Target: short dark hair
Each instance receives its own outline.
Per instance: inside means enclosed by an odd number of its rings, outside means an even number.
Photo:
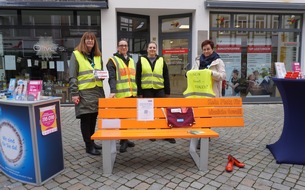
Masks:
[[[214,42],[210,40],[206,40],[204,41],[203,41],[201,45],[201,49],[204,47],[202,46],[210,45],[213,50],[214,48]]]
[[[119,46],[119,44],[121,41],[125,41],[128,45],[128,40],[126,38],[122,38],[117,42],[117,46]]]
[[[236,69],[232,69],[234,70],[232,72],[238,75],[239,73],[240,72]]]

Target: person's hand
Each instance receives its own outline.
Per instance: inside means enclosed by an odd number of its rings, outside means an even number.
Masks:
[[[110,93],[109,98],[115,98],[115,93]]]
[[[79,104],[80,100],[80,97],[78,96],[72,96],[72,103],[73,101],[75,105]]]

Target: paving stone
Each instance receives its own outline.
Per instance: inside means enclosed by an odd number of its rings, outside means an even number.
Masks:
[[[172,182],[169,183],[165,186],[171,189],[175,189],[177,186],[177,184]]]
[[[135,187],[133,188],[136,190],[143,190],[148,189],[150,185],[146,183],[143,182],[139,184]]]
[[[281,190],[292,189],[305,189],[305,165],[277,164],[273,156],[266,147],[267,144],[271,144],[277,141],[282,133],[283,121],[283,104],[248,104],[243,106],[244,110],[245,128],[213,128],[221,137],[210,140],[209,154],[208,171],[199,171],[188,153],[189,139],[176,139],[177,144],[171,144],[161,140],[158,140],[152,143],[148,140],[135,140],[136,146],[127,150],[124,154],[118,153],[112,174],[103,174],[102,161],[102,157],[96,156],[91,156],[85,153],[84,143],[81,137],[79,120],[76,120],[74,114],[74,107],[61,107],[62,121],[62,130],[65,170],[39,187],[19,182],[8,177],[0,171],[0,190],[12,189],[21,190],[52,189],[54,190],[73,189],[127,190],[131,189],[142,190],[165,190],[169,189],[182,190],[207,189],[210,190],[234,190],[238,189],[245,190],[266,190],[277,189]],[[239,160],[246,164],[246,168],[240,168],[234,167],[233,172],[229,173],[225,171],[228,154],[231,154]],[[96,141],[97,144],[101,144],[101,141]]]
[[[256,190],[254,188],[241,184],[240,184],[235,188],[238,190]]]
[[[274,183],[272,186],[273,188],[281,190],[289,190],[292,188],[281,184]]]
[[[202,190],[217,190],[217,187],[214,187],[210,185],[207,185],[203,187]]]

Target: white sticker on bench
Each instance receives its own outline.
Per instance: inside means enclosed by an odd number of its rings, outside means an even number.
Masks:
[[[103,129],[112,128],[120,128],[121,126],[121,120],[119,119],[102,119],[102,127]]]
[[[171,110],[171,113],[182,113],[182,112],[181,108],[171,108],[170,112]]]

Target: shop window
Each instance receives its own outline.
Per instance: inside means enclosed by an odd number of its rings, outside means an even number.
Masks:
[[[215,43],[216,47],[216,52],[219,53],[226,66],[227,81],[229,81],[232,74],[232,70],[236,69],[238,70],[241,83],[241,96],[279,97],[271,78],[276,75],[274,67],[274,62],[284,62],[287,71],[291,70],[291,63],[300,61],[301,24],[303,21],[302,14],[289,15],[285,14],[246,14],[230,14],[231,18],[234,18],[234,26],[225,29],[217,27],[211,21],[210,36]],[[257,84],[252,90],[252,85],[248,85],[254,82]],[[231,96],[232,93],[226,91],[226,96]],[[213,15],[219,15],[216,13],[210,13]],[[225,32],[230,34],[226,36]]]
[[[94,31],[97,37],[97,41],[101,42],[100,33],[100,11],[77,11],[70,10],[66,11],[40,10],[21,10],[17,11],[9,10],[0,10],[0,77],[2,72],[7,83],[12,78],[20,79],[43,80],[43,85],[44,95],[57,96],[62,97],[62,103],[67,103],[71,101],[71,96],[69,92],[69,77],[68,70],[70,57],[76,45],[78,44],[83,33],[89,30]]]
[[[15,10],[0,10],[0,25],[17,25],[17,11]]]
[[[271,25],[272,23],[271,28],[277,30],[279,27],[279,16],[277,15],[272,15],[271,23]],[[271,32],[274,34],[277,34],[277,32],[275,31]]]
[[[234,15],[235,19],[234,27],[237,28],[246,28],[250,27],[248,25],[248,15],[244,14],[237,14],[239,15]],[[239,31],[236,33],[241,34],[245,34],[248,32],[244,31]]]
[[[212,26],[212,27],[223,28],[224,30],[219,31],[219,35],[225,35],[230,33],[224,29],[230,28],[230,15],[228,14],[212,14],[210,18],[211,19],[210,22]]]
[[[132,19],[127,18],[125,17],[121,17],[120,20],[121,21],[120,24],[120,30],[123,31],[128,32],[132,32]]]
[[[146,31],[147,33],[148,25],[148,20],[147,18],[143,18],[134,16],[122,15],[123,16],[118,16],[120,17],[119,20],[120,31],[127,32],[135,32]]]
[[[265,29],[266,27],[266,15],[255,15],[255,28],[258,29]],[[259,34],[265,35],[263,34],[266,32],[261,31],[258,31],[254,33]]]
[[[190,30],[190,17],[183,17],[181,18],[168,18],[162,19],[161,29],[162,33],[180,32],[189,32]]]
[[[62,26],[60,25],[70,26],[72,25],[73,17],[73,11],[57,11],[59,10],[54,11],[30,10],[23,10],[22,13],[22,25],[36,25],[34,26],[41,25],[45,25]]]
[[[299,15],[283,15],[282,20],[282,28],[287,29],[301,29],[301,16]]]
[[[147,47],[147,43],[149,42],[150,38],[149,36],[150,32],[149,27],[150,23],[149,22],[149,17],[144,15],[129,14],[123,13],[117,13],[117,20],[118,34],[117,38],[118,40],[122,39],[126,39],[128,41],[129,47],[129,52],[132,53],[134,60],[137,60],[139,56],[140,56],[147,53],[146,49]]]
[[[77,11],[77,26],[99,26],[101,21],[100,20],[100,13],[98,12],[93,12],[93,14],[91,10],[90,12],[88,11]]]

